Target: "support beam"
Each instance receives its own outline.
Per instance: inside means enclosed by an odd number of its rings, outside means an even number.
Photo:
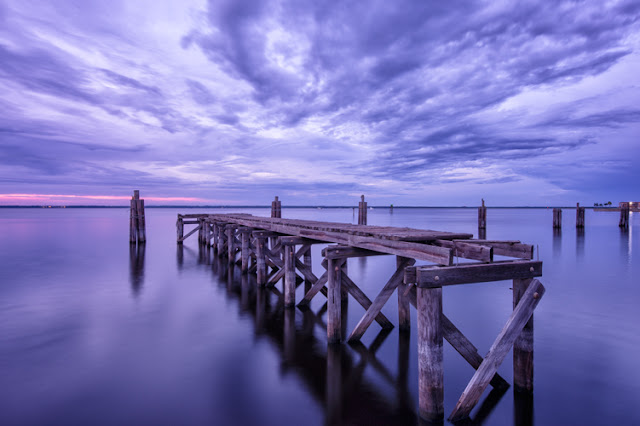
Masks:
[[[264,286],[267,282],[267,265],[265,261],[265,257],[264,253],[266,249],[267,240],[266,237],[257,237],[256,240],[256,280],[259,287]]]
[[[534,318],[532,313],[519,336],[515,340],[513,348],[513,359],[514,385],[517,391],[522,391],[533,392],[533,380],[534,366],[533,362],[534,352],[534,331],[533,324]],[[532,281],[531,279],[515,279],[513,282],[513,309],[516,308]]]
[[[482,363],[465,389],[449,418],[453,422],[466,418],[476,404],[500,365],[529,320],[545,291],[544,287],[538,280],[533,279],[504,327],[496,339]]]
[[[457,266],[443,267],[416,267],[416,281],[419,287],[436,287],[452,285],[485,282],[498,281],[517,278],[521,279],[538,277],[542,275],[542,261],[522,261],[497,262],[489,264],[466,264]]]
[[[284,245],[284,304],[285,308],[291,308],[295,307],[296,276],[295,267],[296,262],[295,253],[295,245]]]
[[[415,263],[415,259],[402,258],[396,271],[385,285],[354,329],[349,337],[349,341],[355,341],[359,340],[378,314],[393,292],[404,279],[404,267],[411,266]]]
[[[250,248],[250,244],[251,228],[240,228],[241,240],[241,270],[242,274],[246,274],[249,269]]]
[[[438,288],[418,288],[417,293],[417,311],[418,345],[419,414],[424,420],[439,422],[444,418],[444,390],[443,367],[443,337],[441,321],[442,315],[442,287]]]
[[[342,261],[339,259],[328,259],[328,266],[327,270],[328,280],[327,286],[329,291],[327,295],[328,301],[327,334],[328,343],[338,343],[342,340],[341,331],[341,273],[340,273]]]
[[[444,339],[477,371],[483,360],[476,347],[471,342],[451,321],[443,312],[441,320]],[[508,389],[509,383],[496,372],[490,383],[493,388],[498,389]],[[412,305],[417,308],[417,288],[412,286],[408,294]]]

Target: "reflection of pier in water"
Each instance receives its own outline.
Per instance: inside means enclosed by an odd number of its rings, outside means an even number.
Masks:
[[[133,296],[138,296],[142,290],[144,282],[144,271],[146,244],[132,245],[130,247],[129,269],[130,275],[130,283]]]
[[[316,312],[309,308],[285,309],[283,293],[275,287],[258,286],[254,276],[241,273],[240,268],[214,255],[210,247],[200,246],[198,252],[179,246],[177,252],[177,261],[181,268],[185,267],[185,254],[199,265],[211,267],[221,286],[226,288],[228,296],[238,301],[239,307],[253,318],[256,336],[268,338],[282,359],[281,374],[294,372],[300,377],[310,395],[325,408],[325,424],[415,424],[424,422],[415,412],[413,399],[408,389],[410,350],[410,333],[400,331],[398,338],[397,372],[393,373],[375,354],[392,332],[388,329],[382,329],[368,348],[359,341],[345,345],[328,345],[314,334],[315,326],[323,333],[327,325],[323,318],[327,309],[326,303]],[[482,424],[490,414],[506,392],[505,388],[492,390],[479,407],[473,419],[467,419],[460,424]],[[522,396],[514,394],[516,424],[532,424],[532,396],[526,393],[524,402]],[[364,375],[368,366],[384,381],[382,389]]]

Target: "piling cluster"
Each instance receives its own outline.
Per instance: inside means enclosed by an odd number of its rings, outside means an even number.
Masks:
[[[134,190],[134,194],[130,202],[130,244],[144,244],[146,241],[146,228],[145,217],[144,200],[139,197],[139,190]]]

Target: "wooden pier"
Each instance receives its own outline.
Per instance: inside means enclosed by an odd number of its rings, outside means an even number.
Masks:
[[[452,421],[467,418],[489,384],[495,389],[503,389],[509,386],[506,380],[497,374],[497,370],[512,346],[514,357],[514,385],[520,391],[532,392],[533,388],[533,312],[544,293],[544,287],[536,278],[542,276],[542,262],[533,260],[533,246],[516,241],[498,241],[472,238],[472,234],[392,227],[386,227],[280,218],[277,199],[272,207],[272,217],[259,217],[246,214],[201,214],[177,215],[177,240],[179,244],[198,231],[199,245],[213,248],[214,253],[230,265],[239,265],[242,274],[255,274],[258,288],[271,287],[283,280],[282,293],[286,310],[306,306],[321,293],[327,300],[327,340],[331,345],[347,340],[351,343],[358,342],[375,320],[384,330],[395,326],[381,311],[393,293],[397,293],[399,329],[410,329],[410,306],[415,306],[417,313],[419,368],[419,416],[426,420],[439,422],[444,418],[443,340],[447,340],[476,371],[449,417]],[[486,356],[482,357],[474,346],[442,311],[443,286],[513,280],[513,312]],[[349,258],[381,255],[396,255],[396,269],[377,295],[370,299],[349,276],[345,261]],[[365,309],[365,314],[350,333],[344,328],[342,307],[349,295]],[[312,271],[311,248],[315,244],[324,244],[321,274]],[[304,297],[296,302],[296,288],[304,282]],[[185,225],[195,225],[186,235]]]

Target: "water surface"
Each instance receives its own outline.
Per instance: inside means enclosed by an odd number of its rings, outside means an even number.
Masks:
[[[309,311],[284,310],[277,293],[256,288],[254,277],[244,278],[206,250],[199,249],[194,235],[181,248],[175,244],[176,213],[198,213],[204,210],[147,209],[147,246],[130,248],[128,241],[128,209],[0,209],[0,425],[99,424],[200,425],[365,424],[417,424],[417,353],[414,310],[412,314],[413,331],[408,337],[395,330],[383,334],[374,322],[359,345],[327,349],[322,295],[316,296]],[[544,261],[542,282],[548,290],[535,312],[535,390],[533,398],[523,398],[509,389],[503,395],[487,392],[471,416],[479,423],[501,425],[524,424],[640,424],[640,415],[633,409],[640,398],[640,333],[638,240],[639,214],[632,214],[630,231],[618,230],[618,214],[586,211],[586,231],[576,232],[574,210],[565,210],[562,233],[553,233],[550,209],[488,209],[487,239],[517,239],[537,246],[539,259]],[[484,355],[512,311],[510,281],[450,287],[444,290],[444,311]],[[415,227],[477,234],[476,209],[394,209],[369,210],[369,224]],[[348,260],[349,275],[372,299],[395,270],[394,256]],[[448,416],[474,371],[445,343],[445,411]],[[358,220],[353,209],[283,209],[283,217],[349,222]],[[364,311],[352,299],[347,308],[346,328],[351,331]],[[397,325],[397,307],[388,302],[382,312]],[[313,246],[314,271],[320,276],[321,246]],[[510,354],[498,372],[512,383]],[[232,209],[258,215],[269,216],[269,209]]]

